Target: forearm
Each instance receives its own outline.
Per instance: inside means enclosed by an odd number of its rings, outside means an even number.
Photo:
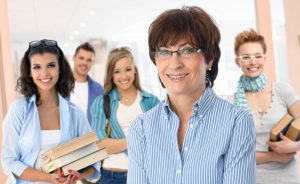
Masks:
[[[257,165],[270,162],[274,161],[274,160],[272,152],[256,152],[256,163]]]
[[[80,171],[80,175],[78,179],[81,180],[89,177],[95,173],[96,171],[94,167],[90,166]]]
[[[45,173],[36,169],[32,168],[26,168],[22,174],[19,176],[15,176],[23,180],[30,181],[44,181],[51,182],[51,175],[47,173]]]
[[[121,152],[127,149],[127,139],[123,138],[125,139],[118,139],[106,138],[97,143],[97,145],[101,147],[105,147],[108,154],[112,154],[116,153]]]

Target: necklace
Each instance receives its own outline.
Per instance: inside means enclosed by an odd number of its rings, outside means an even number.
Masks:
[[[125,102],[129,102],[129,99],[125,98],[124,100]]]

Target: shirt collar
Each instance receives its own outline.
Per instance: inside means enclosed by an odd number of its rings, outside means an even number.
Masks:
[[[197,115],[200,116],[201,119],[204,115],[209,109],[213,103],[216,97],[216,96],[213,90],[209,87],[207,87],[203,94],[195,103],[193,107],[192,117],[193,115]],[[166,96],[166,99],[162,102],[163,106],[163,110],[167,119],[169,120],[170,118],[171,110],[169,100]]]

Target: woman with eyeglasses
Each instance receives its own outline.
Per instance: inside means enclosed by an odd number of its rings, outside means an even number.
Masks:
[[[129,131],[128,140],[129,168],[127,181],[131,184],[162,183],[203,183],[226,184],[255,184],[255,138],[253,122],[251,115],[217,96],[212,89],[218,72],[218,64],[221,52],[219,46],[221,36],[219,30],[211,17],[200,7],[188,6],[181,9],[174,9],[168,10],[159,15],[151,24],[149,30],[148,41],[150,58],[156,66],[162,83],[167,90],[167,98],[146,113],[138,117],[132,124]]]
[[[106,67],[104,83],[104,96],[101,95],[96,98],[91,108],[92,120],[92,128],[96,131],[100,141],[99,140],[98,146],[105,147],[110,157],[106,159],[102,162],[100,184],[126,184],[128,166],[127,143],[127,136],[129,127],[132,121],[139,115],[147,111],[160,102],[157,97],[145,91],[141,88],[138,70],[135,64],[133,55],[128,47],[113,48],[109,53]],[[107,118],[104,109],[106,105],[110,112]],[[106,119],[109,119],[109,124],[106,123]],[[109,103],[105,101],[106,97]]]
[[[23,96],[12,104],[5,117],[2,130],[3,134],[2,163],[3,169],[8,178],[6,183],[33,183],[37,184],[52,183],[59,184],[57,183],[69,184],[74,183],[83,178],[94,178],[99,177],[99,163],[86,168],[79,172],[70,170],[68,176],[64,176],[59,168],[53,173],[49,174],[41,171],[42,161],[41,154],[57,146],[62,143],[92,131],[84,115],[79,108],[64,98],[69,97],[74,85],[74,80],[71,69],[62,51],[54,40],[44,40],[34,41],[30,42],[29,47],[26,51],[21,62],[20,71],[20,76],[17,81],[17,89]]]
[[[270,132],[272,128],[287,112],[295,118],[300,116],[300,100],[293,88],[289,85],[284,83],[274,83],[268,82],[266,77],[263,72],[264,66],[267,61],[265,56],[267,48],[264,37],[252,29],[248,29],[238,34],[235,39],[234,52],[235,50],[236,57],[235,61],[238,67],[242,70],[243,74],[238,81],[237,90],[234,96],[234,103],[241,108],[251,112],[254,119],[256,134],[256,143],[257,183],[273,184],[280,183],[300,183],[297,174],[297,166],[294,154],[300,150],[300,142],[293,141],[283,135],[280,135],[281,141],[277,142],[270,142]]]

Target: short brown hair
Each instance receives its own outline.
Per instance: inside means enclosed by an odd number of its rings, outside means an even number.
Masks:
[[[83,50],[91,52],[95,55],[95,51],[93,47],[90,43],[86,42],[82,44],[77,47],[75,51],[75,57],[81,48],[82,50],[83,48]]]
[[[211,87],[212,87],[217,76],[218,72],[218,64],[221,53],[219,46],[220,41],[221,37],[220,32],[213,20],[204,10],[199,7],[193,6],[185,6],[181,9],[171,9],[164,12],[157,17],[152,23],[149,28],[148,44],[150,57],[155,65],[155,60],[153,52],[158,50],[160,47],[164,47],[170,45],[175,45],[179,40],[184,39],[190,43],[194,47],[200,48],[204,55],[207,65],[212,59],[213,61],[212,66],[210,71],[207,71],[207,75],[211,83]]]
[[[236,56],[238,55],[238,51],[241,45],[248,42],[256,42],[260,44],[261,44],[262,48],[263,48],[264,54],[266,53],[267,49],[265,41],[263,36],[259,34],[254,30],[250,28],[249,30],[246,30],[240,33],[235,37],[234,50]]]
[[[113,74],[116,63],[121,59],[125,58],[129,58],[132,62],[135,68],[136,73],[135,74],[135,78],[133,84],[138,90],[142,90],[141,86],[139,81],[140,81],[137,67],[136,66],[134,60],[134,58],[130,50],[130,48],[126,47],[119,47],[121,48],[116,48],[112,49],[109,53],[107,62],[106,67],[104,82],[104,93],[107,94],[116,86],[113,81]]]

